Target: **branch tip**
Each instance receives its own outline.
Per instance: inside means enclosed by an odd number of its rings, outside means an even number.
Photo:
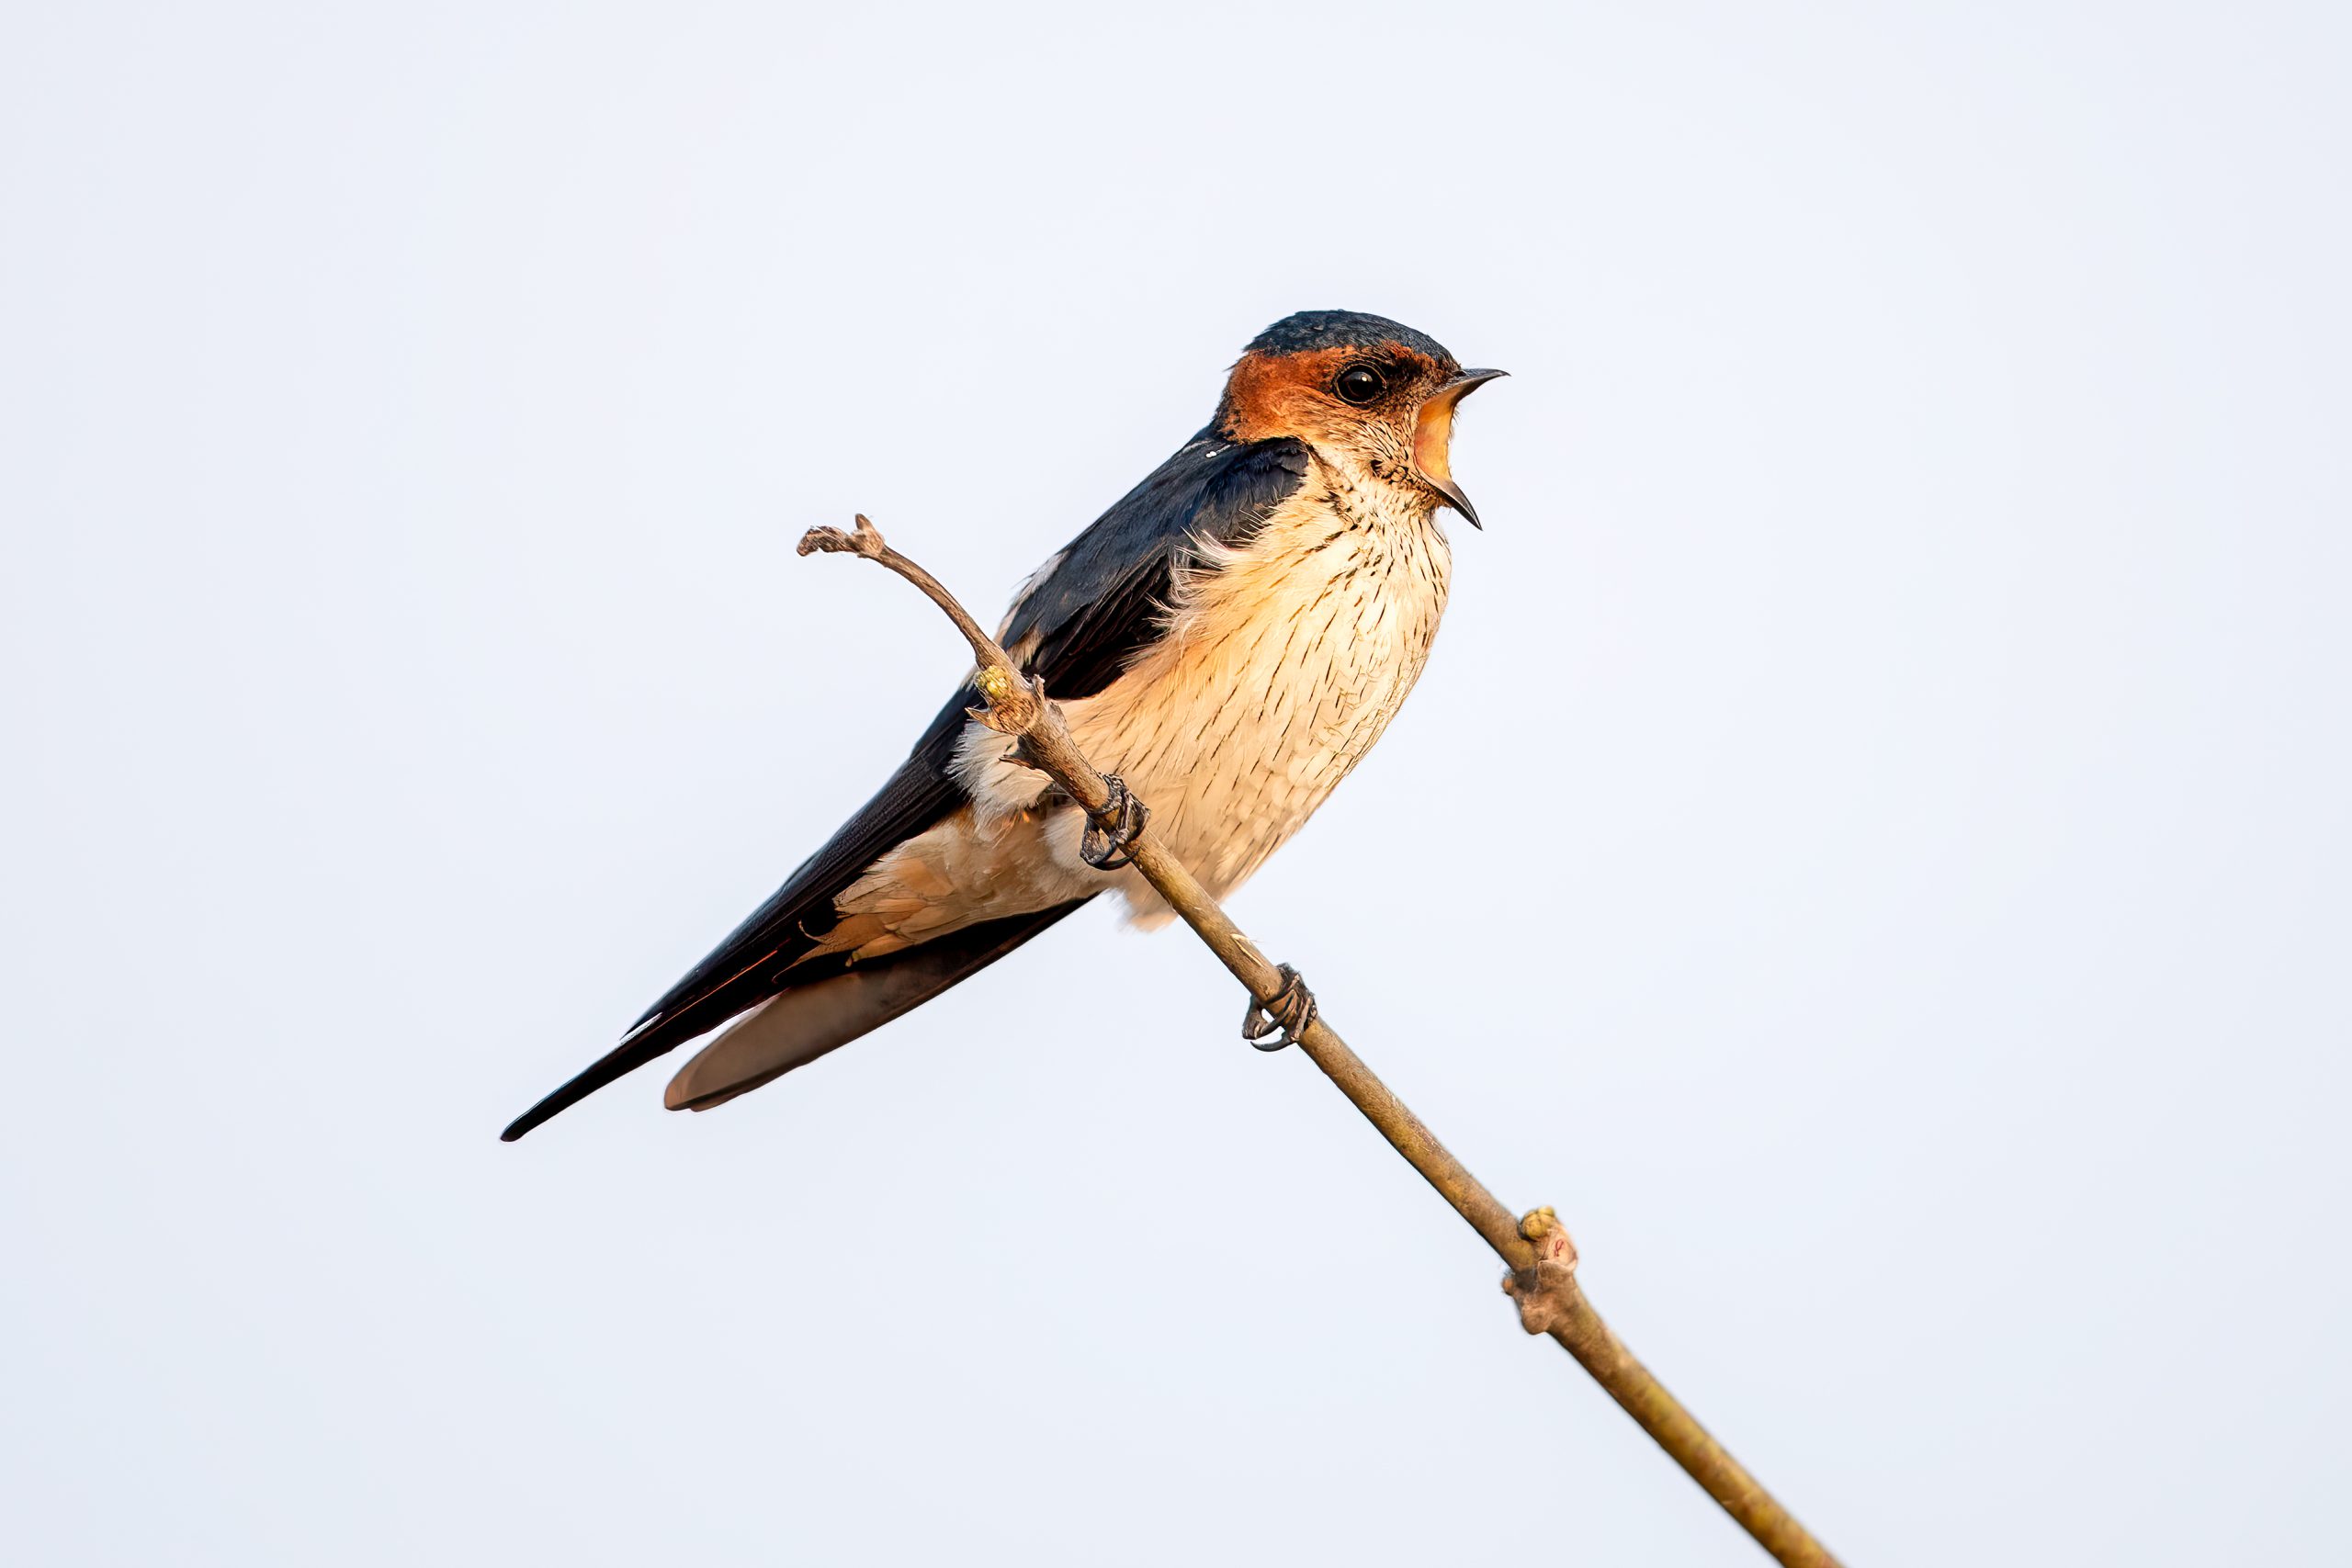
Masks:
[[[807,530],[797,547],[797,553],[805,556],[814,553],[853,553],[878,560],[887,547],[880,533],[863,513],[854,517],[854,530],[846,532],[831,526],[820,526]]]

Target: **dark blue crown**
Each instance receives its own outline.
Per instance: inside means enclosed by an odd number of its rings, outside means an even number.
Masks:
[[[1299,311],[1272,324],[1250,343],[1245,353],[1282,355],[1340,347],[1373,349],[1392,342],[1428,355],[1442,365],[1454,365],[1453,355],[1431,337],[1387,319],[1363,312],[1345,310]]]

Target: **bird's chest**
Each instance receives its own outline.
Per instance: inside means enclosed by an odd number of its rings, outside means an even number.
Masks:
[[[1170,634],[1113,686],[1069,715],[1080,746],[1138,789],[1179,852],[1212,886],[1234,886],[1295,831],[1381,736],[1424,667],[1446,599],[1451,557],[1442,536],[1418,507],[1336,502],[1327,496],[1283,507],[1245,547],[1225,553],[1176,585]]]

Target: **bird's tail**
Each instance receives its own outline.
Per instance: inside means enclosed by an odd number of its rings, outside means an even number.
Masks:
[[[844,955],[833,955],[823,967],[743,1011],[677,1074],[664,1097],[669,1107],[707,1110],[869,1032],[1003,957],[1088,901],[1082,897],[1038,912],[981,922],[893,954],[852,964]],[[723,1021],[704,1007],[650,1018],[612,1051],[515,1119],[501,1135],[514,1142],[568,1106]]]
[[[983,922],[807,984],[789,987],[741,1016],[710,1041],[672,1078],[664,1096],[668,1109],[708,1110],[860,1037],[945,990],[1010,953],[1088,901],[1080,898],[1037,913]]]

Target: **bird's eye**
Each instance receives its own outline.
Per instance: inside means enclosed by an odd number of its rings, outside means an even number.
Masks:
[[[1333,384],[1337,395],[1351,405],[1366,406],[1377,400],[1386,389],[1386,381],[1378,370],[1367,365],[1353,365],[1340,371]]]

